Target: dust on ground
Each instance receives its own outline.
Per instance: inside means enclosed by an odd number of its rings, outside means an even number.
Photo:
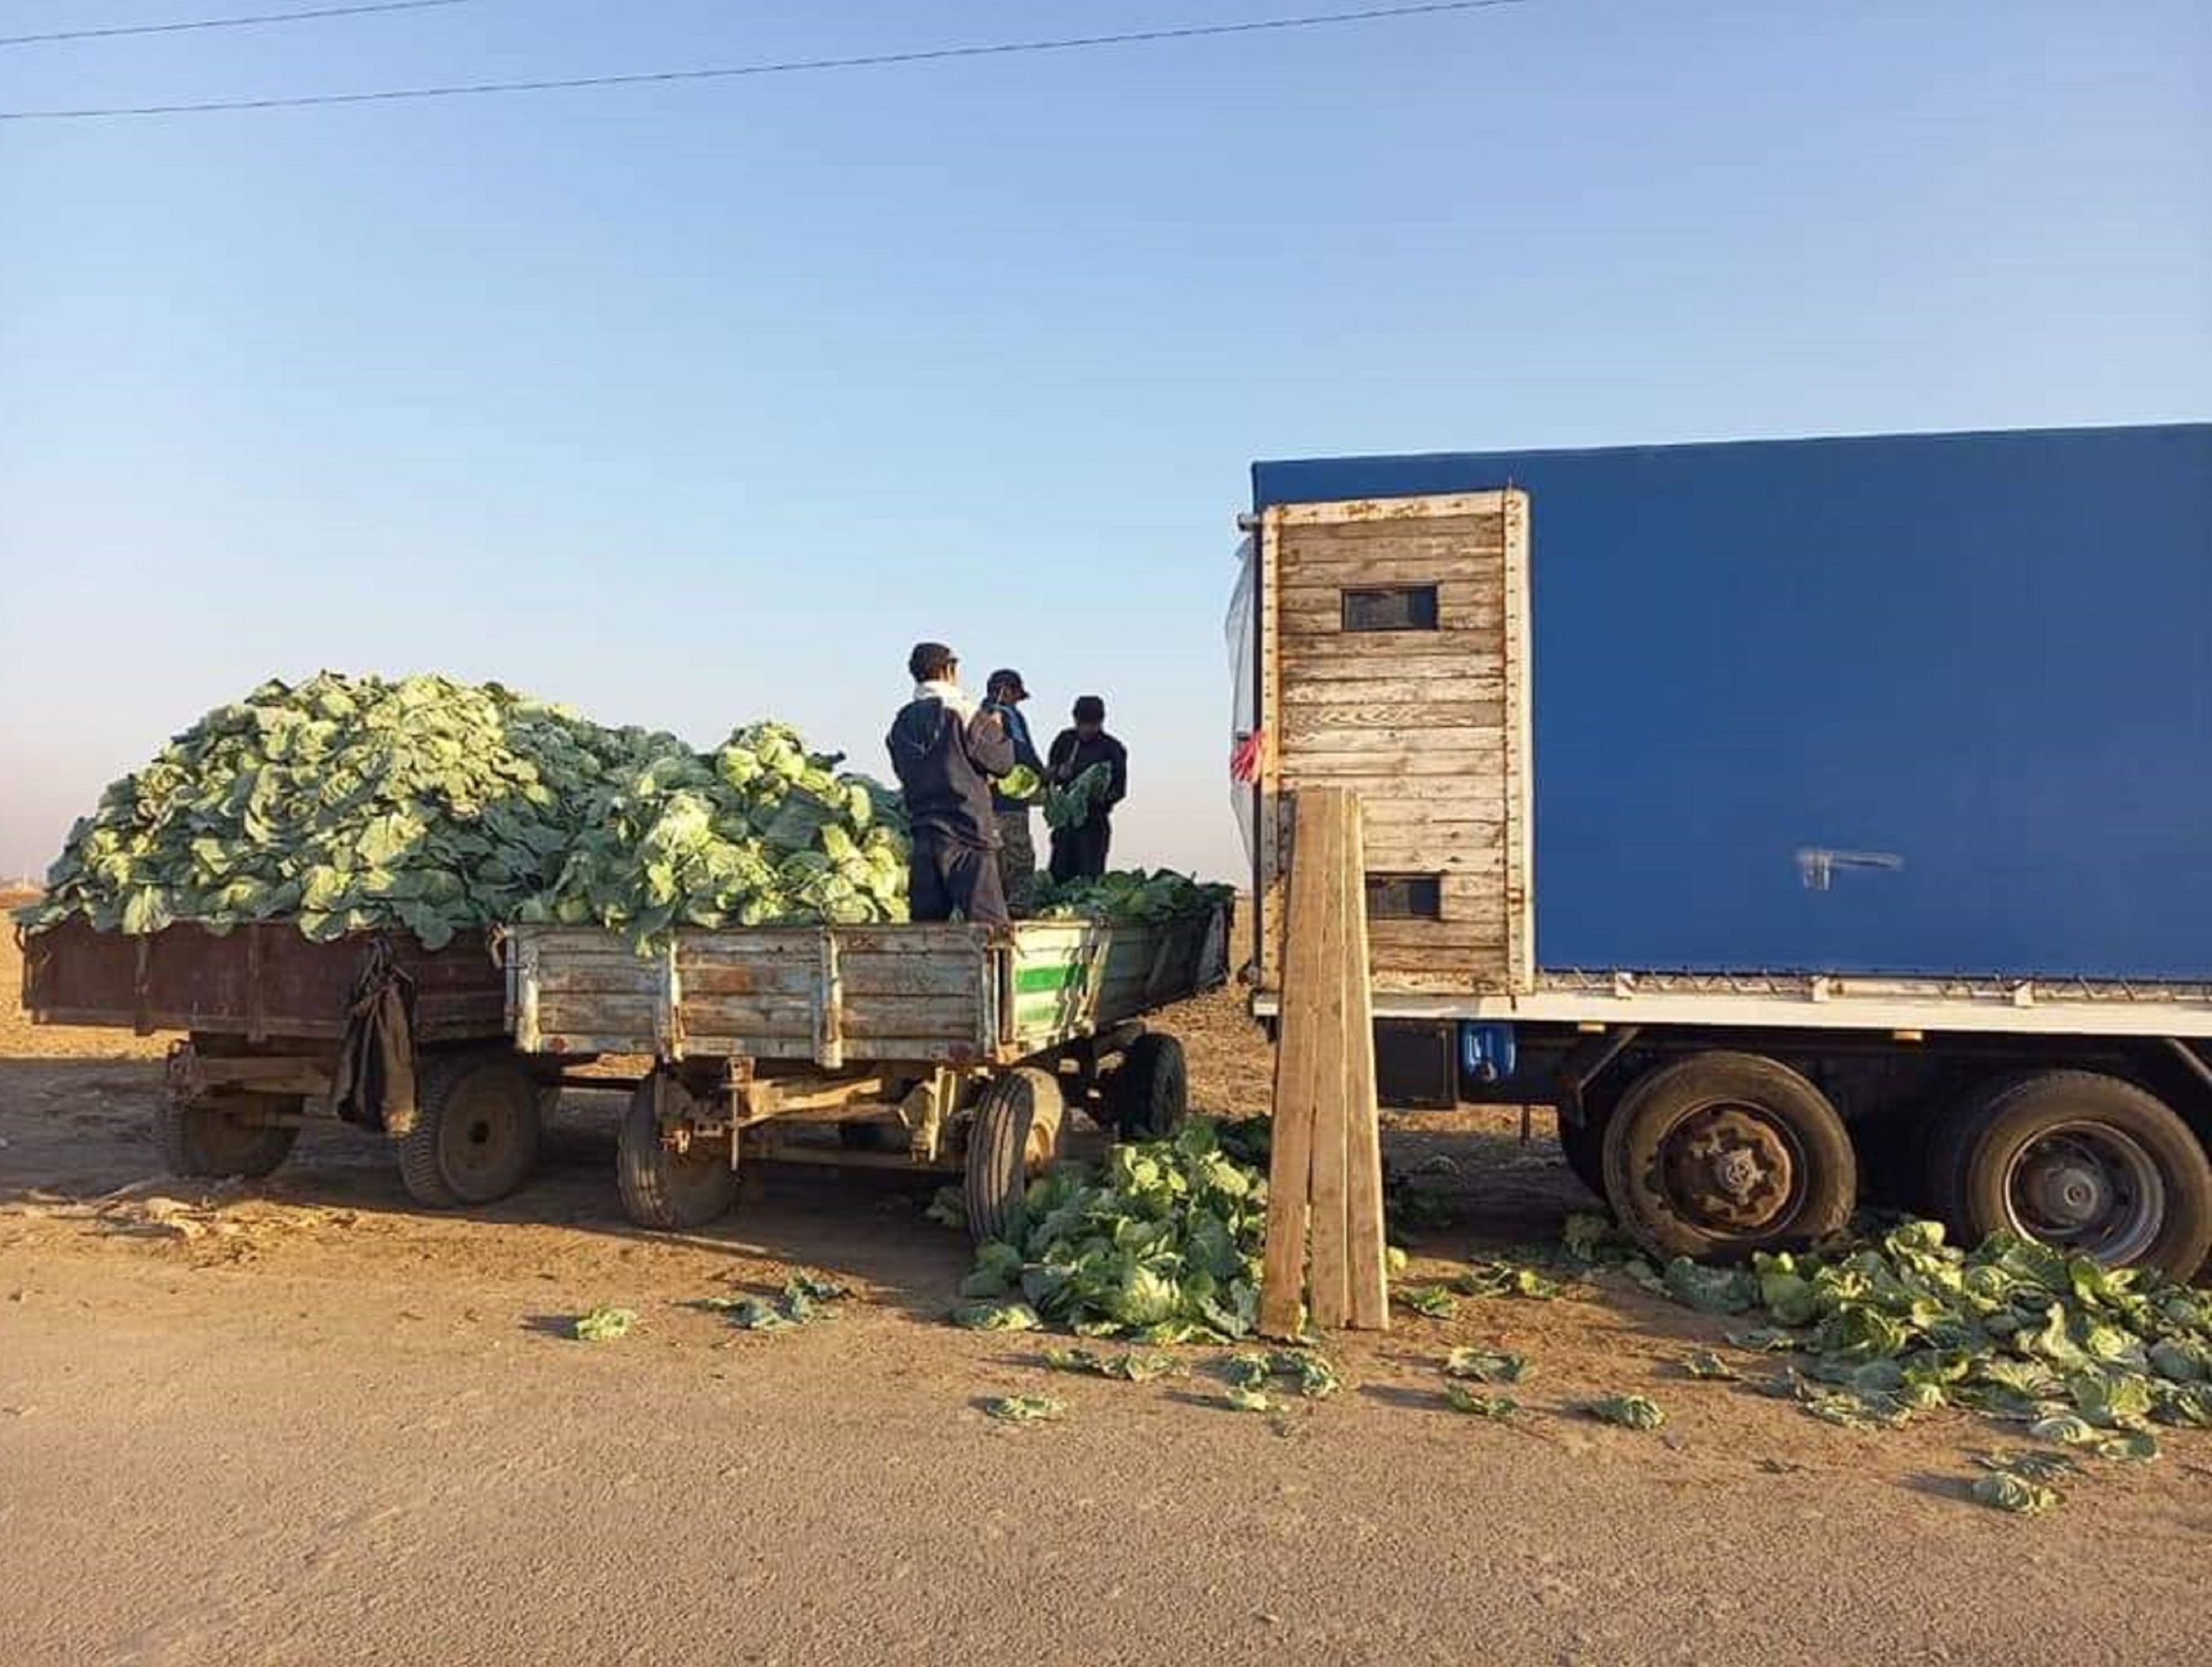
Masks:
[[[1465,1300],[1447,1321],[1400,1315],[1391,1333],[1331,1345],[1351,1388],[1272,1417],[1226,1409],[1205,1348],[1176,1376],[1137,1386],[1047,1373],[1036,1340],[963,1334],[942,1323],[969,1260],[964,1240],[922,1217],[933,1185],[893,1173],[771,1173],[727,1221],[695,1235],[644,1234],[623,1219],[611,1177],[615,1096],[566,1095],[538,1180],[497,1207],[444,1214],[413,1205],[380,1141],[316,1129],[266,1182],[207,1187],[161,1177],[149,1128],[162,1041],[24,1025],[12,945],[0,952],[0,1534],[11,1550],[0,1616],[10,1661],[945,1661],[997,1654],[1094,1661],[2060,1662],[2189,1660],[2198,1647],[2198,1571],[2212,1527],[2212,1443],[2176,1434],[2155,1466],[2100,1469],[2050,1518],[2015,1520],[1966,1501],[1971,1455],[2007,1444],[2006,1433],[1962,1414],[1877,1435],[1833,1429],[1740,1385],[1691,1381],[1680,1358],[1726,1328],[1609,1279],[1557,1301]],[[1545,1121],[1494,1112],[1393,1121],[1389,1159],[1449,1209],[1449,1224],[1408,1234],[1415,1277],[1442,1277],[1484,1249],[1555,1236],[1565,1213],[1589,1202],[1561,1165]],[[1230,992],[1164,1016],[1188,1044],[1197,1107],[1237,1115],[1266,1109],[1271,1056]],[[857,1287],[832,1321],[781,1336],[739,1334],[698,1299],[773,1290],[794,1266],[822,1269]],[[1518,1421],[1495,1426],[1447,1410],[1437,1366],[1455,1343],[1510,1347],[1534,1362]],[[1616,1390],[1652,1395],[1669,1421],[1649,1435],[1592,1425],[1575,1404]],[[1031,1429],[994,1425],[981,1402],[1008,1392],[1060,1396],[1066,1417]],[[609,1302],[640,1317],[618,1342],[574,1342],[574,1317]]]

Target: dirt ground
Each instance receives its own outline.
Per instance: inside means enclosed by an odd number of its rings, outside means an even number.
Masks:
[[[541,1178],[495,1208],[431,1215],[408,1201],[386,1150],[364,1137],[315,1133],[267,1183],[209,1189],[161,1179],[148,1128],[161,1041],[29,1027],[15,1010],[13,946],[0,951],[0,1652],[8,1663],[1182,1661],[2148,1664],[2203,1659],[2198,1580],[2212,1537],[2212,1442],[2175,1436],[2155,1466],[2101,1469],[2050,1518],[2016,1520],[1967,1502],[1970,1457],[2004,1437],[1963,1415],[1881,1435],[1838,1431],[1736,1385],[1688,1380],[1679,1358],[1725,1328],[1610,1281],[1569,1299],[1463,1301],[1459,1314],[1334,1348],[1352,1388],[1275,1419],[1224,1408],[1201,1349],[1186,1373],[1139,1386],[1047,1375],[1034,1340],[965,1334],[942,1323],[967,1260],[961,1238],[922,1219],[929,1189],[899,1177],[781,1174],[713,1232],[646,1236],[623,1221],[611,1177],[613,1101],[568,1096]],[[1441,1276],[1481,1248],[1550,1236],[1583,1198],[1545,1132],[1495,1116],[1396,1124],[1390,1158],[1449,1204],[1452,1224],[1412,1237],[1417,1271]],[[1209,1111],[1265,1109],[1268,1058],[1227,995],[1170,1015],[1193,1049],[1194,1099]],[[824,1269],[859,1287],[835,1321],[780,1336],[744,1334],[689,1304],[710,1294],[772,1289],[792,1265]],[[1494,1426],[1446,1409],[1436,1366],[1455,1342],[1510,1345],[1535,1362],[1516,1423]],[[1662,1432],[1634,1434],[1576,1417],[1578,1398],[1625,1390],[1652,1395],[1670,1415]],[[981,1414],[987,1396],[1042,1391],[1070,1403],[1057,1424],[1009,1428]],[[601,1302],[635,1309],[637,1329],[616,1342],[574,1342],[573,1317]]]

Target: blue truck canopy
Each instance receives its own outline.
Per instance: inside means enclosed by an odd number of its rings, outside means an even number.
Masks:
[[[1517,488],[1529,494],[1534,630],[1537,956],[1546,968],[1772,969],[2191,978],[2212,977],[2212,423],[1265,462],[1254,466],[1255,507]]]

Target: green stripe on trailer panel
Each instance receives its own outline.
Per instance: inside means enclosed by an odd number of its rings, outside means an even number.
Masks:
[[[1079,963],[1068,961],[1024,965],[1018,968],[1014,977],[1017,995],[1054,992],[1081,985],[1085,981],[1086,970]]]

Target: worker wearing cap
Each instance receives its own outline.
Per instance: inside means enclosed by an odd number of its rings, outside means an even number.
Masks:
[[[1002,891],[1011,910],[1019,913],[1027,908],[1033,891],[1036,863],[1031,833],[1030,802],[1008,796],[996,782],[991,797],[1000,840],[999,865]],[[987,682],[984,710],[998,716],[1012,749],[1017,766],[1034,771],[1042,781],[1046,768],[1036,751],[1026,721],[1018,709],[1029,695],[1019,672],[1008,667],[992,671]]]
[[[1073,704],[1073,726],[1056,735],[1048,751],[1047,777],[1053,785],[1066,787],[1094,765],[1106,765],[1109,775],[1105,790],[1092,801],[1087,818],[1080,824],[1053,830],[1049,872],[1055,882],[1094,878],[1104,873],[1110,843],[1110,812],[1126,797],[1127,781],[1127,748],[1103,728],[1106,709],[1101,697],[1085,695]]]
[[[1000,715],[982,709],[957,685],[957,657],[942,642],[921,642],[911,653],[908,669],[915,683],[913,699],[898,711],[886,743],[904,800],[912,835],[909,879],[909,916],[915,922],[945,922],[957,915],[971,922],[1001,926],[1010,922],[997,864],[999,837],[989,784],[1013,769],[1016,757]]]

